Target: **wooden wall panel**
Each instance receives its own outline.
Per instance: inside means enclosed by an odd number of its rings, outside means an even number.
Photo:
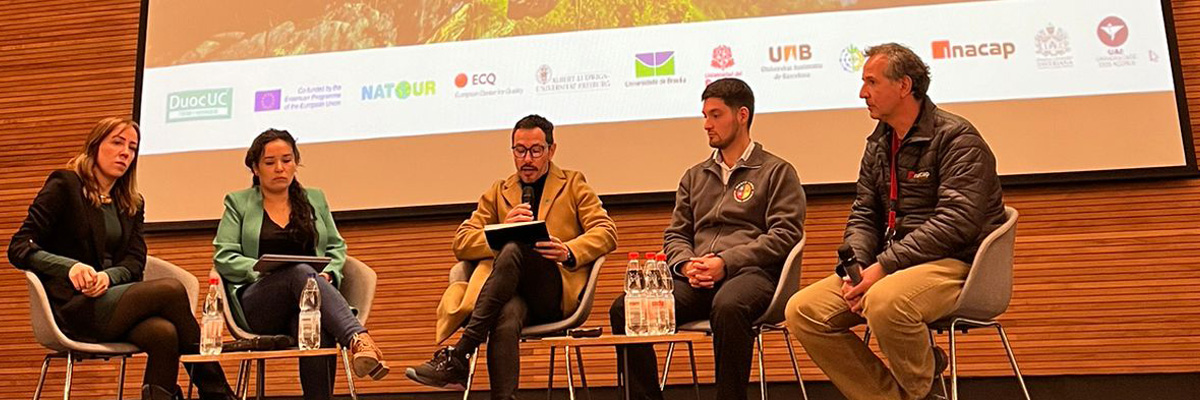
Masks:
[[[1037,375],[1200,372],[1200,270],[1200,180],[1172,180],[1009,188],[1005,200],[1023,213],[1018,229],[1016,283],[1011,309],[1003,317],[1025,373]],[[8,0],[0,2],[0,179],[0,238],[7,239],[19,225],[27,206],[47,174],[71,156],[93,122],[102,117],[131,113],[139,0]],[[368,325],[395,369],[387,380],[360,383],[362,393],[427,392],[403,378],[403,367],[425,360],[433,350],[433,311],[453,260],[448,244],[461,217],[344,223],[341,227],[353,254],[375,268],[380,274],[379,293]],[[22,276],[13,270],[0,274],[0,284],[11,289],[0,293],[0,355],[0,398],[23,398],[32,394],[44,350],[33,342],[27,315],[28,304]],[[610,209],[619,226],[620,245],[616,256],[606,264],[590,326],[607,326],[607,309],[620,290],[624,252],[657,250],[669,216],[669,204]],[[848,210],[849,196],[811,197],[807,225],[809,236],[802,281],[807,284],[829,274]],[[1194,130],[1200,114],[1200,0],[1173,1]],[[211,266],[211,230],[153,234],[148,239],[151,254],[175,262],[202,278]],[[980,331],[962,338],[962,373],[967,376],[1007,375],[1008,366],[994,335]],[[116,364],[87,362],[76,368],[74,396],[83,399],[114,396]],[[530,344],[523,348],[523,387],[545,387],[548,350]],[[268,371],[268,395],[294,395],[300,393],[294,362],[273,362]],[[591,383],[612,386],[615,356],[608,350],[585,353]],[[786,381],[792,375],[780,334],[766,341],[769,380]],[[712,351],[707,344],[698,347],[701,379],[712,382]],[[140,357],[130,362],[127,394],[136,393],[144,363]],[[59,396],[63,377],[61,362],[52,369],[45,396]],[[801,370],[809,380],[825,379],[801,352]],[[678,360],[670,381],[686,383],[685,361]],[[486,389],[486,370],[476,380]],[[339,376],[338,393],[344,393],[343,377]]]

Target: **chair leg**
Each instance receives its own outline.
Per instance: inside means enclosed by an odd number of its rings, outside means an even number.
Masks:
[[[117,400],[123,400],[123,393],[125,382],[126,366],[127,356],[121,356],[120,366],[119,373],[118,381]],[[190,400],[190,393],[189,398]]]
[[[40,396],[42,391],[49,365],[52,358],[52,354],[47,354],[44,358],[37,386],[34,395],[33,400],[40,400]]]
[[[245,400],[249,385],[249,381],[250,361],[244,360],[239,363],[237,383],[235,387],[235,397]]]
[[[256,400],[263,400],[265,396],[265,359],[260,359],[257,363],[257,369]]]
[[[1020,385],[1022,391],[1026,400],[1031,400],[1031,399],[1016,360],[1009,341],[1004,330],[999,322],[996,322],[995,327],[996,327],[1009,359],[1011,365]]]
[[[957,370],[957,360],[956,337],[955,333],[956,327],[958,321],[954,319],[951,323],[949,331],[949,365],[951,372],[951,383],[952,389],[950,390],[951,400],[958,400],[959,385],[957,381],[958,377]]]
[[[871,331],[869,327],[867,327],[864,333],[863,340],[865,344],[869,346],[870,342],[871,335]]]
[[[464,389],[463,400],[467,400],[470,394],[476,370],[479,354],[482,350],[482,348],[477,348],[470,356],[470,360],[468,360],[470,364],[468,374],[466,386]]]
[[[194,371],[194,365],[184,364],[184,368],[189,371],[188,376],[188,386],[186,399],[190,400],[192,397],[194,382],[192,378],[192,371]]]
[[[590,389],[587,383],[585,370],[584,369],[584,364],[582,358],[582,352],[580,347],[575,347],[576,359],[577,364],[579,371],[580,380],[584,390],[584,395],[586,400],[591,400]]]
[[[547,400],[552,400],[553,396],[554,382],[555,365],[555,361],[557,346],[551,346],[550,351],[550,358],[548,375],[547,392]],[[569,368],[569,362],[568,365]]]
[[[768,396],[767,391],[767,385],[765,373],[764,358],[762,335],[760,330],[756,336],[757,357],[759,373],[760,387],[760,392],[762,400],[767,400]]]
[[[345,371],[347,382],[351,397],[354,400],[358,400],[353,373],[351,366],[348,350],[346,347],[341,347],[341,354]]]
[[[572,371],[571,352],[571,346],[565,346],[564,349],[565,362],[565,366],[567,377],[569,400],[575,400],[574,387],[573,375]]]
[[[67,367],[65,379],[64,390],[63,394],[64,400],[70,400],[70,391],[72,382],[72,378],[74,363],[74,358],[72,353],[68,352],[67,355]]]
[[[673,342],[668,344],[668,348],[663,370],[662,376],[660,384],[660,391],[664,391],[668,376],[669,376],[669,371],[671,364],[674,348],[675,350],[675,343]]]
[[[788,329],[786,327],[781,330],[787,347],[793,368],[802,396],[802,400],[808,400],[804,382],[801,376],[796,355]]]

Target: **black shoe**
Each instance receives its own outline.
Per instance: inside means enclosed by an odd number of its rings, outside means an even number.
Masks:
[[[930,390],[924,400],[947,400],[944,389],[940,384],[944,382],[941,378],[948,365],[946,352],[938,346],[934,346],[933,349],[935,365],[934,366],[933,382],[931,384]]]
[[[406,375],[409,379],[424,385],[436,388],[459,390],[464,390],[466,386],[467,376],[469,372],[468,363],[466,357],[458,357],[454,355],[452,347],[445,347],[435,352],[431,360],[418,366],[407,368]]]
[[[174,385],[170,388],[165,388],[160,386],[149,384],[147,384],[142,386],[141,400],[182,400],[182,395],[178,386]]]

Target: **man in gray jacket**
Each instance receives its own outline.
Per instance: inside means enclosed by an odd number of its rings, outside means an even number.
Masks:
[[[907,47],[891,43],[868,49],[860,96],[866,101],[871,117],[880,122],[867,141],[857,183],[857,193],[844,234],[844,246],[850,246],[862,269],[861,282],[856,285],[834,274],[801,290],[788,303],[786,315],[789,328],[804,346],[808,354],[848,399],[885,399],[908,400],[941,397],[932,390],[933,379],[946,367],[942,350],[930,347],[926,325],[948,314],[959,296],[976,250],[984,238],[1004,222],[1004,204],[994,156],[978,131],[967,120],[939,108],[926,96],[930,81],[928,66]],[[889,369],[850,328],[866,322],[888,360]]]
[[[712,324],[716,365],[717,399],[746,399],[754,341],[753,322],[766,311],[779,279],[785,259],[803,236],[806,201],[797,172],[788,162],[766,151],[749,137],[754,107],[753,93],[746,83],[737,79],[721,79],[711,83],[702,94],[705,128],[710,146],[716,149],[709,158],[686,171],[681,180],[671,223],[664,235],[664,251],[675,274],[674,287],[677,324],[708,319]],[[656,381],[657,358],[651,346],[629,346],[628,355],[628,382],[632,399],[663,399]],[[625,333],[624,296],[615,301],[609,311],[613,333]]]

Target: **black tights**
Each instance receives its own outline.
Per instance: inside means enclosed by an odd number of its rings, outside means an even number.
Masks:
[[[195,354],[199,352],[200,329],[190,307],[187,291],[181,283],[173,279],[155,279],[131,284],[121,296],[107,324],[97,327],[102,340],[124,340],[135,345],[147,353],[147,361],[143,383],[170,389],[176,386],[180,354]],[[203,363],[192,366],[193,379],[201,393],[223,393],[229,390],[219,363]]]

